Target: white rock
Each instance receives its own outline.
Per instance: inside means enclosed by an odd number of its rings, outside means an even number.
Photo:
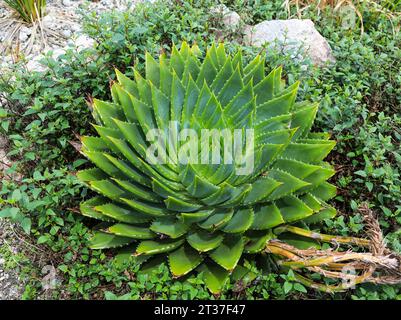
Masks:
[[[0,265],[3,265],[5,261],[3,258],[0,258]]]
[[[72,33],[71,30],[67,29],[66,29],[62,31],[63,36],[66,36],[64,37],[69,38],[70,37]]]
[[[70,29],[72,32],[76,32],[81,31],[82,27],[78,24],[74,23],[70,25]]]
[[[27,64],[26,65],[27,70],[30,71],[42,72],[42,71],[46,70],[46,67],[38,61],[44,57],[40,55],[41,56],[37,56],[29,60]]]
[[[234,28],[238,26],[241,20],[241,19],[238,13],[233,11],[231,11],[223,16],[223,21],[225,25],[230,26]]]
[[[92,47],[94,44],[94,40],[91,38],[85,35],[81,35],[76,38],[74,43],[78,50],[82,50],[83,49]]]
[[[25,42],[31,34],[32,33],[31,29],[25,26],[24,26],[20,28],[19,34],[19,38],[20,42]]]
[[[11,164],[11,161],[8,159],[7,154],[6,148],[7,144],[7,140],[5,136],[1,135],[0,136],[0,172],[2,172],[8,169]],[[5,261],[4,258],[0,258],[0,266],[4,264]],[[0,106],[4,105],[3,104],[3,103],[0,99]]]
[[[52,52],[52,56],[55,60],[56,59],[61,55],[65,54],[66,50],[65,52],[65,49],[61,48],[56,48],[58,49],[53,49]]]
[[[62,0],[62,4],[65,6],[71,6],[72,4],[73,3],[69,0]]]
[[[46,25],[47,26],[51,25],[55,23],[55,17],[53,15],[49,13],[50,14],[46,14],[42,19],[42,24]]]
[[[245,33],[245,41],[249,44],[256,46],[261,46],[268,42],[270,46],[276,41],[282,46],[285,51],[297,52],[303,49],[305,53],[312,61],[316,65],[321,65],[327,62],[335,62],[331,49],[326,39],[316,30],[313,22],[309,19],[302,20],[298,19],[293,19],[289,20],[278,20],[264,21],[252,27],[248,27]],[[294,56],[294,60],[301,58]]]
[[[240,23],[241,19],[238,13],[234,11],[231,11],[228,7],[223,4],[221,4],[217,6],[212,8],[211,11],[213,13],[222,15],[222,21],[225,26],[230,28],[234,28],[238,26]]]

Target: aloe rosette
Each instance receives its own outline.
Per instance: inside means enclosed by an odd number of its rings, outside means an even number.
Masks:
[[[250,63],[244,64],[240,51],[233,56],[227,55],[223,45],[211,46],[203,57],[197,45],[190,47],[184,41],[179,50],[174,46],[169,57],[163,54],[156,60],[147,53],[144,76],[135,70],[133,80],[116,70],[117,80],[111,87],[113,102],[94,100],[93,107],[97,137],[82,137],[82,152],[96,167],[78,172],[79,179],[100,195],[80,204],[83,215],[103,221],[92,239],[92,249],[114,248],[130,245],[133,254],[143,258],[166,257],[173,276],[183,276],[194,270],[205,273],[204,279],[212,292],[218,292],[226,280],[245,256],[263,253],[268,240],[282,237],[275,230],[282,225],[301,224],[312,224],[335,215],[335,209],[325,202],[336,194],[336,188],[327,181],[336,171],[324,160],[335,144],[326,133],[310,132],[318,107],[318,103],[296,102],[298,82],[286,87],[281,75],[282,71],[280,67],[265,73],[265,57],[259,54]],[[178,163],[152,164],[147,161],[146,151],[151,143],[145,138],[151,129],[167,130],[171,121],[178,124],[179,129],[189,128],[199,132],[203,129],[254,129],[254,167],[251,174],[236,175],[236,164],[184,164]]]

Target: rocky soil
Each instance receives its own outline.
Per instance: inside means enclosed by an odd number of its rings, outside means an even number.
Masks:
[[[5,255],[0,253],[0,300],[7,300],[20,299],[23,291],[23,285],[20,280],[16,268],[13,269],[7,266],[7,261]],[[14,255],[18,253],[18,243],[11,237],[12,231],[11,224],[6,220],[0,218],[0,248],[2,248],[1,252],[6,251]]]
[[[0,68],[14,62],[16,53],[24,56],[28,61],[27,69],[41,72],[42,68],[39,63],[40,56],[51,51],[55,57],[63,53],[63,48],[72,45],[79,47],[88,47],[94,43],[90,39],[82,34],[82,25],[80,19],[80,11],[99,13],[113,9],[124,11],[135,6],[135,4],[142,0],[102,0],[98,1],[74,0],[47,0],[46,13],[40,23],[42,29],[23,24],[17,29],[14,28],[19,25],[12,11],[7,8],[4,2],[0,0]],[[42,31],[46,40],[42,40]]]

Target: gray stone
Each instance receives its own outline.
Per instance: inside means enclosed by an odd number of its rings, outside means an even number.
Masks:
[[[42,72],[46,70],[46,66],[40,63],[40,61],[43,57],[43,55],[39,55],[30,59],[26,65],[27,70],[29,71]]]
[[[7,154],[6,148],[7,146],[7,140],[5,136],[1,135],[0,136],[0,176],[2,179],[5,170],[6,170],[10,167],[11,163],[12,162],[8,159]],[[0,103],[1,106],[3,104],[1,103]],[[2,259],[3,261],[4,264],[4,259]],[[1,262],[0,265],[2,264]]]
[[[238,13],[233,11],[232,11],[224,15],[223,16],[223,20],[224,24],[233,27],[237,27],[240,23],[241,19]]]
[[[54,24],[55,22],[56,24],[56,20],[55,18],[51,13],[51,12],[49,13],[42,18],[42,24],[47,25],[45,26],[50,26]]]
[[[66,50],[62,48],[59,48],[51,50],[52,54],[52,56],[55,60],[56,59],[60,56],[64,54],[65,54]]]
[[[257,46],[261,46],[268,42],[269,46],[274,46],[276,42],[286,51],[290,51],[294,56],[293,58],[298,59],[303,58],[298,56],[296,52],[304,52],[305,55],[310,58],[315,65],[322,65],[328,62],[335,62],[331,49],[327,41],[316,29],[313,22],[309,19],[302,20],[298,19],[292,19],[288,20],[278,20],[264,21],[254,26],[248,26],[245,32],[245,42],[251,45]]]
[[[31,29],[25,26],[24,26],[20,28],[19,34],[19,38],[20,42],[24,42],[28,39],[31,34]]]
[[[93,39],[85,35],[79,35],[75,40],[75,45],[78,50],[78,51],[88,48],[93,47],[94,43],[95,43]]]
[[[67,29],[66,29],[62,31],[62,33],[64,37],[69,38],[71,36],[72,32],[71,30]]]
[[[222,21],[225,26],[229,28],[234,28],[238,27],[241,21],[241,19],[238,13],[234,11],[231,11],[228,7],[223,4],[221,4],[217,6],[212,8],[211,11],[213,13],[222,15]]]

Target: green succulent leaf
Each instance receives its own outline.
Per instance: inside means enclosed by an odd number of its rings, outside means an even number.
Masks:
[[[155,237],[155,234],[152,232],[147,228],[143,227],[139,227],[122,223],[119,223],[112,226],[110,226],[107,230],[108,232],[121,236],[137,239],[151,239]]]
[[[209,251],[218,247],[222,242],[224,238],[223,234],[217,232],[211,233],[205,231],[199,230],[200,231],[193,232],[188,235],[187,238],[188,243],[194,248],[200,252],[204,252]]]
[[[171,272],[176,276],[182,276],[188,273],[197,267],[201,263],[203,259],[201,255],[195,250],[188,246],[184,245],[175,251],[169,254],[169,263]]]
[[[224,239],[221,245],[210,253],[209,255],[214,261],[225,269],[229,271],[233,270],[237,264],[242,254],[244,246],[244,242],[243,238],[239,236],[233,237],[228,237]]]
[[[203,272],[204,276],[205,283],[208,288],[213,294],[217,294],[220,293],[220,292],[227,281],[229,277],[229,272],[223,268],[218,265],[214,264],[210,262],[211,263],[206,263],[201,265],[199,269],[199,271]]]
[[[162,253],[169,252],[179,247],[183,244],[185,240],[181,239],[179,240],[170,240],[158,241],[148,240],[140,242],[137,248],[136,252],[138,255],[143,254],[152,255]]]
[[[104,249],[120,247],[127,245],[133,242],[135,240],[129,237],[119,236],[113,234],[101,232],[95,232],[93,237],[91,238],[90,243],[90,248],[93,249]]]
[[[180,221],[173,217],[166,217],[164,218],[160,218],[154,221],[150,227],[148,228],[154,232],[166,235],[173,239],[177,238],[185,234],[187,231],[189,227],[188,225]]]

